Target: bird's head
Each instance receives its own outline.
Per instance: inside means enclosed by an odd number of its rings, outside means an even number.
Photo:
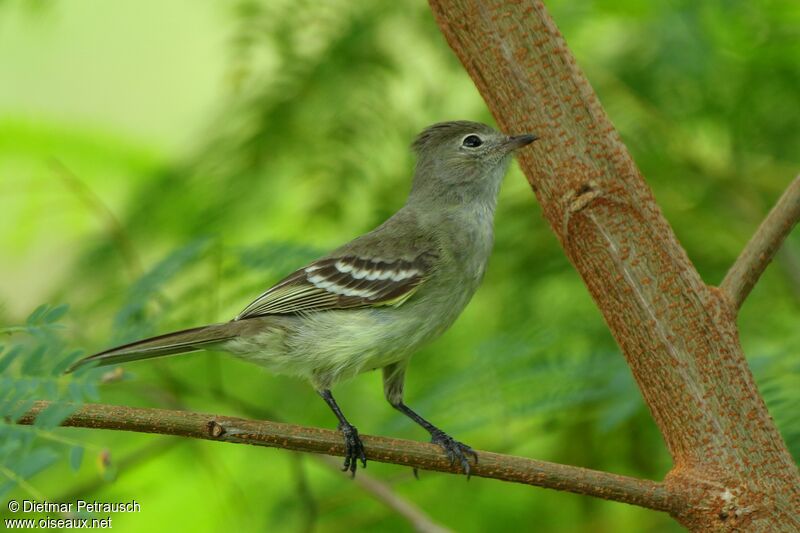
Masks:
[[[434,124],[421,132],[411,146],[417,156],[417,166],[413,189],[448,189],[454,193],[460,187],[464,193],[482,194],[485,189],[490,194],[498,189],[512,154],[517,150],[533,142],[537,137],[530,134],[508,136],[482,123],[466,121],[454,121]]]

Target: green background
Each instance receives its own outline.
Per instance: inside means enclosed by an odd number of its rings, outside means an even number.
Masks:
[[[379,224],[404,202],[414,161],[407,147],[418,130],[433,122],[451,119],[492,120],[485,106],[421,1],[224,1],[84,0],[80,2],[0,0],[0,331],[3,414],[34,397],[188,409],[334,428],[333,417],[308,384],[268,374],[221,354],[202,354],[129,365],[121,376],[95,371],[74,377],[58,376],[58,363],[140,336],[231,318],[270,284],[317,255]],[[546,3],[704,281],[716,284],[800,166],[800,11],[796,1],[557,1]],[[543,219],[529,187],[515,164],[506,179],[498,205],[496,246],[484,284],[453,329],[414,357],[406,384],[407,403],[473,447],[660,480],[670,468],[669,455],[603,319]],[[410,530],[409,524],[339,472],[314,457],[278,450],[123,433],[54,428],[65,413],[55,413],[50,423],[31,429],[0,423],[0,489],[6,499],[139,501],[141,513],[113,516],[115,531],[236,529],[281,531]],[[422,472],[418,482],[405,467],[371,463],[366,471],[442,525],[460,531],[679,531],[669,516],[625,505],[497,481]],[[800,236],[795,231],[745,303],[739,320],[744,348],[768,405],[795,458],[800,457]],[[423,440],[427,435],[384,403],[379,373],[368,373],[336,388],[338,403],[363,433]],[[26,317],[43,302],[61,306]]]

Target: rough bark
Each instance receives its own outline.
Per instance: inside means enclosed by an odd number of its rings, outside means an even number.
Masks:
[[[735,310],[717,288],[704,284],[661,212],[632,159],[541,1],[529,0],[430,0],[431,7],[447,40],[471,76],[502,129],[510,133],[532,132],[542,139],[522,154],[520,163],[542,207],[545,216],[600,309],[629,364],[645,400],[662,433],[675,465],[664,482],[686,505],[671,512],[674,517],[693,531],[748,529],[754,531],[800,530],[800,475],[757,390],[740,345]]]
[[[143,432],[287,449],[331,455],[344,456],[344,446],[341,435],[338,431],[300,426],[263,420],[259,421],[223,416],[171,410],[140,408],[95,404],[88,404],[80,407],[62,422],[63,426]],[[668,512],[681,506],[662,483],[570,466],[483,451],[478,451],[479,462],[471,466],[471,475],[549,488],[608,499]],[[450,463],[440,448],[433,444],[365,435],[361,435],[369,461],[393,463],[428,470],[461,474],[461,465]],[[16,421],[20,424],[33,424],[36,418],[47,406],[49,402],[37,402],[27,413]]]

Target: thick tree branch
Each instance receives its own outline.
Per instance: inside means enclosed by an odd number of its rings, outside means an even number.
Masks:
[[[800,174],[791,183],[762,223],[728,272],[719,287],[729,299],[734,307],[738,310],[786,238],[800,219]]]
[[[341,435],[335,431],[267,421],[259,421],[191,412],[94,404],[86,404],[62,422],[63,426],[130,431],[180,436],[201,439],[279,448],[330,455],[343,456],[344,450]],[[672,512],[681,505],[662,483],[519,457],[479,451],[479,463],[473,466],[471,475],[537,486],[597,497],[636,505],[660,511]],[[460,473],[460,465],[451,465],[439,447],[428,443],[361,435],[370,460],[450,473]],[[31,425],[39,413],[47,406],[48,402],[38,402],[32,409],[16,422]]]
[[[696,531],[733,530],[763,531],[800,530],[800,474],[766,408],[741,349],[735,317],[721,291],[706,285],[688,258],[549,13],[541,0],[428,0],[442,32],[478,88],[501,128],[508,133],[535,133],[541,139],[520,154],[520,164],[539,201],[543,213],[596,302],[625,357],[675,463],[665,482],[689,504],[672,515],[688,528]]]

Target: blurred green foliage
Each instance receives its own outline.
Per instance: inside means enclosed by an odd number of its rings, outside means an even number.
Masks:
[[[24,325],[0,327],[0,336],[13,339],[8,345],[0,345],[0,495],[5,495],[16,485],[39,496],[39,492],[28,483],[27,479],[53,465],[61,457],[68,457],[73,471],[80,468],[84,451],[84,442],[63,437],[55,428],[79,407],[85,396],[97,401],[99,397],[94,371],[82,371],[69,378],[63,376],[65,370],[84,354],[79,350],[68,350],[60,333],[58,321],[67,313],[68,305],[53,306],[40,305],[27,319]],[[31,426],[18,425],[14,423],[32,407],[37,400],[49,401],[49,405],[44,408]]]
[[[123,378],[95,374],[60,378],[55,371],[81,347],[91,351],[140,336],[230,318],[266,287],[316,255],[379,224],[404,202],[413,162],[407,147],[416,132],[430,122],[458,118],[492,121],[475,88],[446,45],[423,2],[245,0],[225,3],[92,2],[0,2],[0,323],[3,417],[36,398],[91,400],[274,418],[333,428],[332,415],[306,384],[253,371],[252,366],[213,353],[126,366]],[[707,282],[716,284],[800,165],[800,9],[795,1],[554,1],[548,6],[690,256]],[[408,376],[407,401],[460,439],[481,448],[657,479],[669,471],[669,457],[624,361],[585,288],[543,221],[529,188],[516,167],[505,182],[498,211],[496,248],[483,288],[450,332],[415,357]],[[286,452],[122,433],[2,425],[0,488],[16,496],[141,502],[142,513],[115,517],[116,530],[149,529],[408,530],[408,524],[348,479],[316,461]],[[459,531],[536,529],[542,531],[676,531],[670,518],[629,506],[486,480],[423,473],[418,482],[403,468],[372,463],[368,470],[440,523]],[[795,457],[800,457],[800,304],[800,235],[794,233],[749,298],[740,317],[742,341],[765,399]],[[422,439],[425,435],[384,403],[378,374],[368,374],[339,387],[336,398],[362,432]],[[42,301],[70,303],[72,311],[50,307],[19,323]],[[86,447],[102,467],[80,460]],[[108,463],[121,465],[115,483]]]

